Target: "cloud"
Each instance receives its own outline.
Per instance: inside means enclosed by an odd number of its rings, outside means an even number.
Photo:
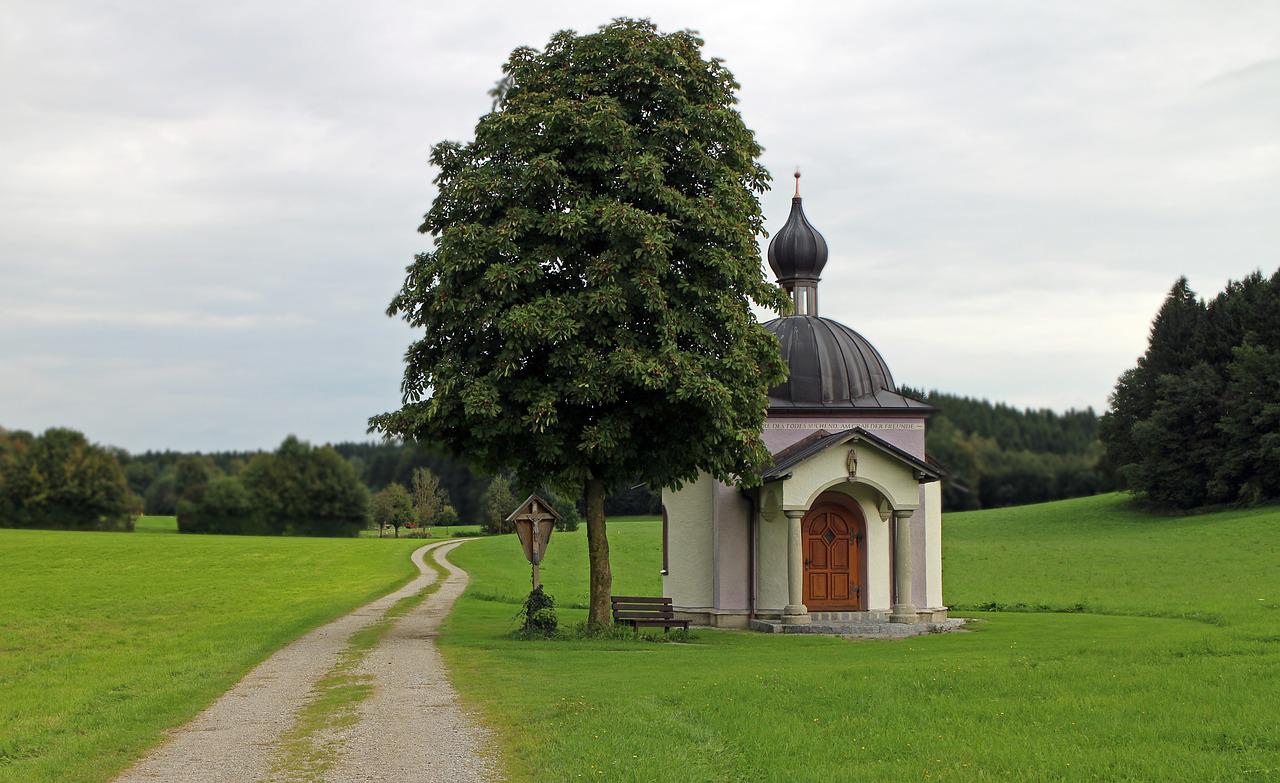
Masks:
[[[665,29],[695,28],[742,82],[741,110],[765,147],[764,162],[781,180],[762,200],[771,230],[786,221],[792,166],[802,165],[806,211],[832,247],[822,294],[823,312],[865,333],[883,353],[900,381],[1028,405],[1101,407],[1115,377],[1142,351],[1149,319],[1173,279],[1184,273],[1206,294],[1259,266],[1274,267],[1280,204],[1280,52],[1273,35],[1280,10],[1260,4],[1226,13],[1205,4],[813,3],[542,2],[444,6],[403,2],[345,4],[19,1],[0,30],[0,326],[0,425],[24,427],[73,424],[98,439],[128,447],[241,448],[272,445],[290,431],[315,440],[363,437],[366,416],[397,405],[401,355],[412,334],[382,314],[413,254],[429,243],[415,231],[434,193],[426,157],[432,142],[468,138],[509,51],[566,27],[587,31],[617,15],[649,15]]]

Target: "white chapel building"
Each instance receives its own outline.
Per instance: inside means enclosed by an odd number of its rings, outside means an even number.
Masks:
[[[724,484],[706,475],[676,491],[663,491],[663,594],[672,598],[677,615],[703,625],[798,631],[810,623],[855,622],[938,623],[947,619],[942,590],[941,470],[925,457],[925,432],[933,407],[899,393],[884,359],[868,341],[848,326],[819,314],[818,284],[829,253],[823,236],[808,223],[798,194],[793,200],[789,219],[768,245],[768,261],[780,285],[792,296],[796,313],[764,324],[777,337],[790,372],[788,380],[769,391],[769,410],[762,437],[774,458],[759,487],[748,489]]]

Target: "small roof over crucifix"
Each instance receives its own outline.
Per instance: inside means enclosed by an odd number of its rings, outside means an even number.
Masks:
[[[535,516],[540,522],[546,520],[554,521],[560,519],[560,515],[550,504],[535,493],[530,495],[522,504],[507,517],[506,521],[513,522],[523,519],[528,519],[532,522]]]

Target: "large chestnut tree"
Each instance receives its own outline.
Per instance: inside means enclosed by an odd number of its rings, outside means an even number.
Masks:
[[[422,336],[407,350],[401,409],[371,418],[373,431],[439,443],[488,470],[511,470],[524,482],[584,493],[590,562],[590,623],[608,624],[611,577],[603,502],[607,492],[639,479],[654,487],[677,486],[706,471],[724,481],[749,480],[769,457],[759,436],[767,408],[767,389],[786,377],[775,338],[758,324],[750,305],[782,311],[786,298],[763,277],[756,238],[764,233],[759,198],[770,178],[758,161],[761,149],[736,108],[738,84],[719,60],[702,55],[702,41],[692,32],[661,33],[647,20],[619,19],[590,34],[556,33],[542,51],[521,47],[511,54],[494,110],[480,119],[470,143],[443,142],[432,148],[438,193],[420,229],[434,238],[434,248],[417,256],[387,314],[405,319]]]

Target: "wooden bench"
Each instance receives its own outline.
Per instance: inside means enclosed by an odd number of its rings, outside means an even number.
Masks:
[[[615,623],[624,625],[629,624],[638,632],[640,627],[662,627],[664,635],[671,627],[689,629],[689,620],[675,619],[672,599],[663,597],[611,596],[612,615]]]

